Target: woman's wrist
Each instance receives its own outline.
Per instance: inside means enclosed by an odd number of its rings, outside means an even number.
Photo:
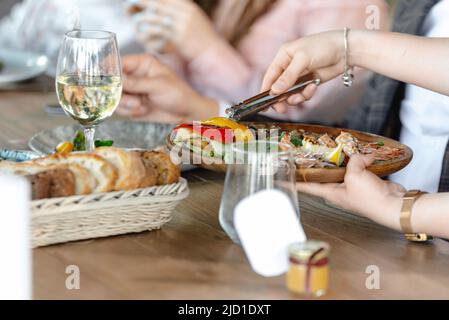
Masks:
[[[367,208],[368,212],[367,217],[376,222],[389,228],[393,229],[397,231],[401,231],[400,220],[400,215],[403,199],[403,194],[397,193],[398,194],[389,195],[384,198],[378,205],[374,205]]]
[[[367,55],[363,52],[366,52],[366,37],[369,37],[369,31],[357,30],[350,30],[348,33],[348,63],[350,67],[362,67],[363,63],[363,59]]]
[[[387,198],[386,201],[386,211],[385,209],[386,214],[384,214],[385,223],[383,223],[383,224],[392,229],[399,231],[401,231],[400,218],[401,210],[403,202],[403,198],[404,194],[395,194],[397,195],[392,195]]]

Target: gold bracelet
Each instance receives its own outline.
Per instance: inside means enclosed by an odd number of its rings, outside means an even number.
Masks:
[[[406,239],[410,241],[421,242],[427,241],[429,240],[433,240],[433,237],[428,235],[424,233],[414,233],[411,223],[412,210],[415,202],[422,195],[426,193],[418,190],[410,190],[404,195],[403,200],[400,217],[400,225]]]

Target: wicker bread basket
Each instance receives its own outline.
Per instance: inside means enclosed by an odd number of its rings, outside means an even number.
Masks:
[[[159,229],[162,225],[171,220],[171,214],[177,204],[189,194],[187,183],[186,179],[180,178],[178,183],[168,185],[152,187],[130,191],[122,191],[88,195],[39,200],[31,201],[32,213],[32,246],[36,247],[71,241],[101,237]]]

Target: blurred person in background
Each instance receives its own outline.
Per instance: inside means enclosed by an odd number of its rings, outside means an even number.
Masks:
[[[23,0],[16,3],[11,12],[0,20],[0,48],[30,51],[47,55],[50,61],[48,74],[54,76],[57,58],[64,33],[75,28],[108,30],[117,33],[118,42],[123,52],[133,53],[143,51],[143,47],[135,41],[134,32],[134,27],[125,9],[125,0]]]
[[[379,15],[379,29],[386,29],[388,22],[388,8],[384,0],[228,0],[224,1],[214,0],[141,0],[133,2],[132,19],[136,25],[137,37],[153,55],[128,56],[123,58],[124,76],[124,95],[118,112],[139,120],[177,122],[202,119],[222,114],[224,109],[231,104],[258,93],[264,72],[282,44],[310,34],[344,27],[365,28],[372,7]],[[270,111],[265,114],[278,119],[294,121],[305,120],[319,122],[334,122],[342,117],[344,106],[351,106],[356,103],[358,94],[363,86],[363,72],[359,70],[357,74],[360,86],[344,91],[339,80],[324,84],[313,100],[289,109],[284,116]]]

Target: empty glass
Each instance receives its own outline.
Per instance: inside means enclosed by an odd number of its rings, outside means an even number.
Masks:
[[[292,152],[289,147],[281,143],[274,141],[254,141],[247,143],[234,144],[232,155],[227,157],[226,161],[228,165],[219,213],[219,218],[220,224],[229,237],[236,243],[240,243],[234,225],[234,210],[237,204],[244,198],[262,190],[271,189],[276,189],[284,192],[291,200],[293,206],[299,216],[299,208],[295,183],[295,172],[296,168],[294,164]]]

